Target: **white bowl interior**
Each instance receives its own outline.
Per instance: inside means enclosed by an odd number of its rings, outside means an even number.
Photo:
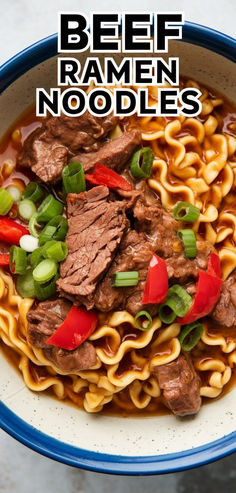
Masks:
[[[236,388],[222,398],[203,406],[197,416],[193,418],[178,419],[171,415],[146,418],[124,418],[89,414],[41,393],[36,394],[26,388],[23,381],[0,351],[0,396],[4,404],[21,418],[39,430],[66,443],[83,448],[90,451],[129,456],[140,456],[159,455],[186,450],[206,444],[229,434],[235,430],[236,408]],[[169,56],[180,56],[180,73],[188,76],[219,91],[231,100],[235,96],[236,67],[234,63],[206,49],[183,42],[172,42]],[[35,99],[35,87],[56,87],[56,56],[37,66],[15,81],[0,97],[0,135],[4,134],[7,129],[14,121]],[[87,57],[85,52],[81,58]]]

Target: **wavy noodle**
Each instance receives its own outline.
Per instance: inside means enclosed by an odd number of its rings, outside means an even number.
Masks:
[[[155,411],[162,394],[156,378],[152,373],[153,367],[173,361],[179,356],[181,349],[179,341],[180,325],[176,322],[164,328],[158,318],[154,318],[150,330],[138,332],[135,326],[133,316],[126,311],[115,312],[91,335],[90,340],[96,346],[97,364],[91,369],[69,374],[58,369],[52,362],[47,359],[42,349],[35,348],[27,342],[26,333],[27,323],[26,316],[33,303],[33,299],[23,299],[16,293],[12,277],[0,269],[0,340],[18,355],[18,367],[28,388],[34,391],[44,391],[50,389],[60,399],[69,399],[90,413],[100,412],[107,404],[112,402],[116,409],[129,413],[136,409],[141,410]],[[138,123],[141,127],[143,142],[152,148],[155,157],[151,176],[148,183],[160,198],[163,205],[171,211],[178,200],[184,200],[200,208],[200,217],[193,227],[198,239],[204,238],[217,248],[221,261],[222,275],[225,280],[236,267],[236,201],[235,197],[236,181],[236,138],[223,130],[221,110],[224,104],[223,100],[211,94],[208,89],[189,79],[182,84],[186,87],[195,87],[201,90],[202,112],[199,118],[187,118],[182,116],[175,118],[141,117]],[[236,337],[231,339],[220,334],[210,335],[205,324],[204,331],[196,350],[201,352],[201,358],[193,356],[193,363],[201,378],[201,395],[210,398],[219,396],[231,378],[236,365]],[[7,158],[0,168],[0,180],[6,179],[15,168],[15,162]],[[157,104],[157,92],[155,87],[149,88],[150,104]],[[122,126],[118,125],[110,137],[115,139],[122,131]],[[94,83],[90,83],[87,93],[94,89]],[[14,138],[18,139],[19,135],[15,133]]]

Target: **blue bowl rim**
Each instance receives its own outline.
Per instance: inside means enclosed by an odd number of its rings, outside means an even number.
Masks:
[[[236,451],[236,431],[210,443],[180,452],[168,454],[151,456],[123,456],[90,451],[82,448],[73,446],[54,438],[40,431],[20,418],[4,404],[0,402],[0,425],[3,430],[22,443],[37,452],[50,458],[66,464],[72,466],[97,472],[109,474],[138,475],[150,475],[176,472],[200,466],[221,458]]]
[[[221,458],[236,451],[236,431],[210,443],[178,453],[174,453],[157,456],[120,456],[90,451],[69,445],[41,432],[21,419],[0,401],[0,426],[12,436],[25,445],[46,456],[69,465],[99,472],[115,474],[138,475],[145,475],[169,473],[199,466]],[[57,34],[53,34],[33,44],[20,52],[5,63],[0,68],[0,93],[24,73],[45,60],[57,55]],[[219,54],[232,61],[236,62],[236,41],[229,36],[207,27],[186,21],[183,27],[183,41],[202,46]]]
[[[0,68],[0,94],[12,83],[19,77],[29,70],[47,59],[51,58],[57,54],[57,33],[53,34],[40,40],[21,51],[3,64]],[[225,57],[234,62],[236,62],[236,40],[231,37],[211,28],[195,23],[185,21],[183,28],[183,39],[178,42],[182,41],[194,44],[208,49]]]

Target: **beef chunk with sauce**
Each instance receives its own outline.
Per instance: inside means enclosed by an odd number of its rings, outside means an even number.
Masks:
[[[95,294],[94,303],[97,309],[104,311],[108,311],[119,308],[128,310],[130,313],[135,314],[141,309],[142,305],[141,301],[147,274],[148,267],[153,254],[153,250],[144,233],[131,230],[123,237],[120,247],[119,252],[116,256],[110,268],[105,277],[98,286]],[[133,271],[136,270],[139,272],[139,282],[137,286],[124,288],[120,288],[112,287],[113,275],[115,272],[128,271]]]
[[[80,194],[69,194],[67,198],[67,210],[69,227],[66,241],[69,251],[67,258],[60,266],[60,278],[57,283],[59,291],[62,295],[78,304],[82,303],[89,309],[93,308],[95,291],[99,281],[105,274],[111,263],[120,244],[122,237],[128,226],[128,220],[125,213],[126,207],[125,201],[111,201],[109,195],[109,189],[103,186],[99,186]]]
[[[236,325],[236,272],[235,272],[226,280],[225,280],[222,286],[221,295],[211,315],[212,319],[218,323],[227,327],[231,327]]]
[[[81,149],[87,152],[97,150],[100,145],[100,141],[105,138],[109,131],[115,127],[119,119],[113,115],[109,115],[105,117],[95,117],[87,111],[81,116],[72,118],[65,115],[58,117],[51,117],[46,120],[41,127],[35,130],[26,140],[24,144],[18,160],[18,164],[25,167],[30,167],[38,176],[42,181],[54,183],[60,180],[63,168],[66,166],[68,159]]]
[[[27,315],[28,324],[27,331],[27,338],[29,343],[35,347],[42,349],[47,358],[54,363],[54,365],[63,371],[68,372],[88,369],[96,363],[96,353],[95,349],[91,343],[86,341],[73,351],[68,351],[56,346],[48,345],[46,341],[64,321],[70,310],[72,305],[69,301],[62,299],[56,299],[58,300],[41,302],[35,308],[30,310]]]
[[[86,173],[92,172],[96,164],[101,164],[118,172],[122,171],[122,170],[127,162],[132,156],[137,147],[141,144],[141,132],[137,129],[127,132],[126,132],[119,137],[104,144],[98,151],[89,153],[82,152],[75,156],[71,161],[77,161],[81,162]]]
[[[174,414],[180,416],[195,414],[199,411],[201,405],[200,388],[200,379],[197,374],[189,357],[181,354],[177,359],[167,364],[154,367],[153,372],[157,379],[160,387],[163,391],[163,396],[167,405]]]
[[[211,252],[215,251],[212,245],[207,241],[197,241],[197,254],[195,259],[186,259],[183,251],[174,253],[166,259],[167,269],[169,279],[171,279],[172,283],[176,283],[185,284],[192,280],[196,280],[198,276],[199,269],[203,270],[207,270],[208,264],[208,259]]]
[[[176,240],[176,232],[178,228],[178,224],[167,210],[162,207],[158,202],[156,198],[150,199],[149,204],[142,194],[135,204],[133,210],[135,221],[135,229],[146,233],[148,241],[149,241],[156,253],[165,258],[170,257],[173,253],[173,245]]]

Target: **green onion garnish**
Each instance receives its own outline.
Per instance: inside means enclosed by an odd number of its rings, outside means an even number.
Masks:
[[[30,221],[31,217],[35,214],[36,210],[35,204],[30,200],[27,199],[21,200],[18,205],[18,212],[21,218],[25,220],[26,221]]]
[[[65,242],[57,241],[51,240],[53,241],[50,241],[46,242],[42,249],[43,255],[45,258],[49,258],[55,260],[56,262],[60,262],[64,260],[67,257],[68,253],[68,247],[66,243]]]
[[[18,202],[21,198],[21,191],[17,186],[13,186],[13,185],[7,188],[8,193],[11,195],[14,201],[14,202]]]
[[[81,163],[79,162],[71,162],[63,169],[62,173],[62,177],[64,189],[66,193],[78,193],[82,192],[86,190],[86,185],[83,167]]]
[[[132,158],[130,165],[131,173],[134,178],[142,178],[146,179],[146,178],[150,177],[154,158],[154,155],[150,147],[145,147],[135,152],[135,153]]]
[[[190,308],[192,302],[192,298],[189,294],[185,289],[178,285],[173,285],[169,290],[165,301],[160,305],[159,310],[159,316],[163,323],[169,324],[173,322],[177,316],[182,317],[186,315]]]
[[[52,194],[49,194],[44,200],[39,207],[38,210],[37,220],[40,222],[47,222],[49,221],[56,216],[60,214],[61,214],[63,208],[63,204],[56,200]]]
[[[12,245],[10,249],[10,253],[9,260],[10,271],[15,274],[22,274],[25,272],[27,265],[27,255],[26,251],[19,247],[14,245]]]
[[[184,326],[183,325],[181,332],[179,336],[179,339],[181,346],[184,351],[190,351],[199,341],[202,335],[203,331],[203,325],[197,321],[196,321]]]
[[[16,287],[19,294],[24,298],[35,298],[36,294],[35,285],[32,273],[33,269],[28,269],[23,275],[19,275],[17,280]]]
[[[39,245],[41,246],[51,239],[56,231],[56,227],[48,225],[47,224],[41,233],[40,232],[39,239]]]
[[[113,274],[114,278],[112,285],[114,287],[137,286],[139,278],[139,274],[138,271],[128,271],[126,272],[118,272]]]
[[[146,311],[144,310],[140,310],[135,316],[134,321],[135,327],[139,329],[139,330],[146,331],[150,329],[152,325],[152,318],[150,314]],[[148,323],[147,326],[145,321],[143,326],[143,323],[141,326],[138,321],[138,320],[140,317],[145,317],[148,321]]]
[[[44,195],[44,192],[39,185],[35,182],[30,182],[26,187],[22,195],[23,200],[24,199],[28,199],[35,203],[42,199]]]
[[[184,230],[179,230],[178,233],[179,238],[183,241],[185,250],[185,257],[188,258],[195,258],[197,253],[196,239],[194,231],[191,229],[186,229]]]
[[[56,275],[58,266],[56,262],[54,260],[50,259],[45,259],[42,261],[34,268],[33,273],[33,277],[35,281],[41,283],[45,283],[49,281]]]
[[[36,228],[40,228],[40,224],[37,221],[37,212],[36,212],[31,216],[28,227],[31,234],[33,236],[37,238],[39,237],[39,234]]]
[[[30,263],[33,268],[37,266],[42,260],[44,260],[43,252],[43,248],[41,247],[39,247],[31,253],[29,259],[30,259]]]
[[[14,200],[10,193],[5,189],[4,188],[0,188],[0,215],[6,215],[9,211],[11,208],[14,202]]]
[[[173,215],[176,220],[181,221],[189,222],[193,223],[194,222],[199,218],[200,214],[200,210],[196,207],[186,202],[179,202],[175,207],[173,211]]]
[[[60,241],[64,241],[65,238],[68,230],[68,223],[66,219],[62,216],[59,215],[50,220],[39,235],[39,244],[40,246],[44,245],[47,241],[53,240]]]
[[[59,277],[59,276],[57,273],[50,281],[45,283],[41,283],[35,282],[34,285],[36,293],[36,296],[38,300],[42,301],[49,298],[56,293],[56,282]]]

